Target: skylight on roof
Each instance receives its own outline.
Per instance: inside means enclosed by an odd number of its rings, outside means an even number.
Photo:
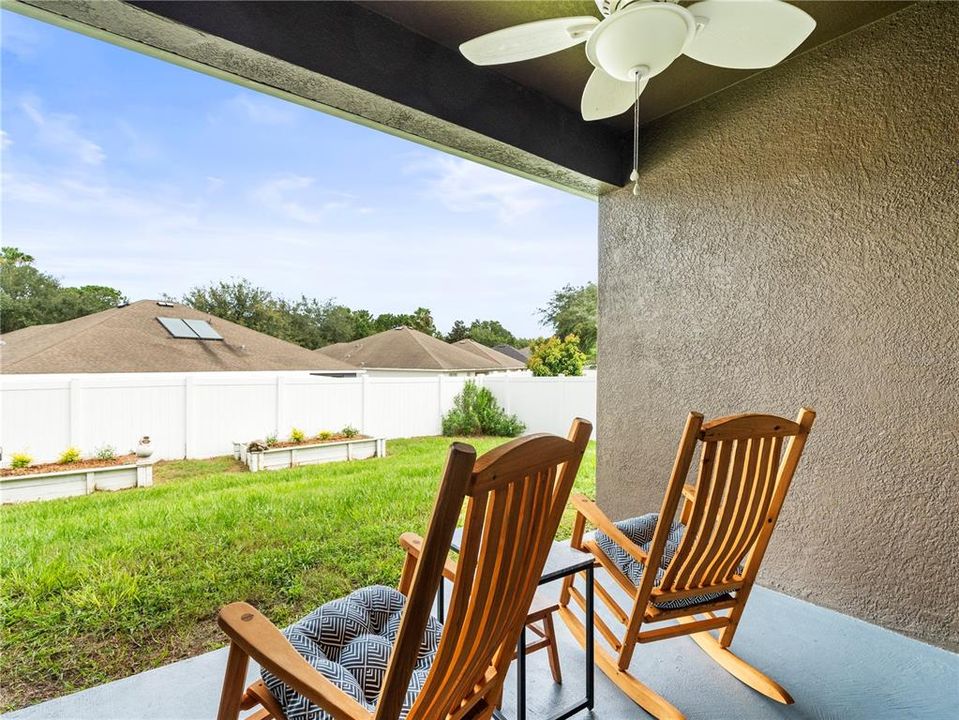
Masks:
[[[223,337],[205,320],[186,319],[162,317],[157,317],[157,319],[169,333],[172,337],[180,339],[207,340],[223,340]]]
[[[223,340],[223,338],[206,320],[184,319],[184,323],[192,329],[200,339],[207,340]]]

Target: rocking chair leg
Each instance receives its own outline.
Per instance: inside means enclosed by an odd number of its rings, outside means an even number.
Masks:
[[[627,671],[619,670],[616,658],[609,654],[604,647],[597,643],[594,649],[594,656],[596,664],[619,688],[648,713],[659,720],[685,720],[685,716],[674,706]],[[568,627],[571,633],[584,648],[586,643],[585,628],[577,616],[567,607],[561,607],[558,612]]]
[[[217,719],[222,720],[237,720],[241,707],[249,658],[234,642],[229,645],[229,651]]]
[[[736,678],[753,689],[771,699],[784,704],[793,704],[794,700],[786,690],[775,681],[722,646],[719,641],[709,632],[702,632],[689,635],[715,662]],[[683,624],[688,624],[695,621],[694,617],[677,619]]]
[[[548,640],[547,651],[550,669],[553,679],[556,684],[562,684],[562,675],[558,652],[555,630],[552,614],[549,614],[544,617],[543,621],[544,637]]]

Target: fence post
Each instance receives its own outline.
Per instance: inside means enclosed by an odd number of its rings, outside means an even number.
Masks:
[[[369,376],[365,373],[360,376],[361,386],[361,411],[360,430],[365,434],[373,434],[368,425],[369,415],[368,406],[370,401],[369,382]]]
[[[184,458],[190,458],[193,450],[193,428],[194,420],[193,416],[194,406],[194,377],[190,374],[184,374]]]
[[[442,434],[443,404],[444,374],[437,374],[437,420],[438,434]]]
[[[82,430],[83,426],[81,413],[82,409],[82,404],[80,381],[78,378],[72,378],[69,382],[68,388],[69,396],[69,446],[81,448],[83,443]]]
[[[283,385],[282,376],[278,373],[275,378],[275,415],[274,419],[275,425],[275,433],[277,437],[281,436],[282,428],[283,426],[281,422],[283,414],[283,406],[282,399]]]

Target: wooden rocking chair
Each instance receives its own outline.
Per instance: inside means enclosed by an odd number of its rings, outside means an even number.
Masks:
[[[488,720],[501,699],[504,680],[591,432],[590,422],[575,419],[567,439],[547,434],[532,435],[506,443],[477,459],[473,447],[456,442],[451,446],[425,540],[407,532],[399,541],[408,553],[398,588],[365,588],[365,601],[375,604],[375,590],[402,598],[391,631],[378,640],[386,644],[388,661],[379,653],[380,667],[359,673],[359,684],[347,670],[349,684],[334,672],[318,672],[329,665],[329,657],[307,659],[273,624],[247,603],[235,603],[222,608],[217,621],[231,641],[217,720],[236,720],[240,711],[260,707],[250,718],[285,720],[291,716],[330,717],[340,720],[395,720],[405,713],[407,720]],[[428,627],[439,627],[430,612],[443,575],[452,581],[452,593],[445,628],[427,657]],[[249,658],[253,658],[280,687],[280,695],[293,694],[298,704],[283,706],[262,679],[243,691]],[[465,501],[464,530],[458,564],[449,559],[450,543]],[[325,605],[302,621],[312,618],[346,599]],[[357,690],[372,677],[374,691]],[[339,629],[327,623],[321,632],[334,632]],[[343,625],[358,624],[345,614]],[[368,642],[369,634],[353,639]]]
[[[683,719],[680,711],[628,672],[636,645],[688,634],[713,660],[745,684],[778,702],[790,704],[794,701],[780,685],[726,649],[731,645],[816,413],[803,408],[794,422],[776,416],[747,414],[725,417],[704,423],[702,414],[689,413],[660,513],[615,524],[593,502],[578,494],[572,499],[577,512],[570,544],[591,553],[630,600],[625,607],[596,578],[595,592],[625,630],[619,635],[597,614],[594,625],[612,649],[612,653],[598,643],[594,652],[599,668],[639,705],[658,719]],[[582,608],[586,604],[572,577],[565,581],[560,600],[560,615],[581,644],[586,643],[583,623],[569,605],[571,598]],[[685,484],[697,445],[703,445],[696,486]],[[673,523],[681,496],[686,496],[679,526]],[[587,521],[598,529],[592,539],[583,539]],[[644,624],[676,620],[677,624],[644,629]],[[781,459],[783,438],[790,438]],[[717,640],[711,630],[723,631]]]

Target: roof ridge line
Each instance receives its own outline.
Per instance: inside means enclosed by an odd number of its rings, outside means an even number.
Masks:
[[[419,346],[439,365],[440,369],[448,369],[445,364],[420,338],[417,331],[407,326],[403,326],[403,329],[410,331],[410,335]]]
[[[28,360],[50,349],[64,340],[71,340],[93,328],[98,326],[110,318],[104,317],[99,320],[91,323],[87,326],[57,341],[51,341],[46,345],[36,350],[36,351],[17,360],[15,364]],[[118,310],[122,309],[119,305],[99,312],[105,314],[112,310]],[[70,322],[89,317],[89,314],[61,322]],[[44,325],[53,326],[61,323],[47,323]],[[41,327],[39,326],[26,326],[29,327]],[[130,303],[124,307],[134,304]]]

